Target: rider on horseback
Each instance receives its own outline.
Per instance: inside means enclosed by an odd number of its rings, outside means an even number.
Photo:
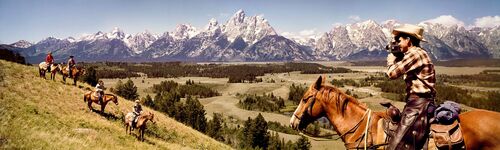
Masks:
[[[393,30],[392,33],[395,37],[393,42],[394,44],[392,48],[388,48],[392,51],[387,58],[387,63],[388,69],[386,73],[390,79],[396,79],[403,75],[403,78],[406,83],[406,104],[401,115],[401,119],[394,135],[391,136],[388,147],[389,150],[414,149],[426,149],[425,144],[429,134],[429,119],[433,116],[435,91],[434,87],[435,83],[435,75],[434,66],[426,51],[420,47],[420,41],[425,41],[423,38],[423,28],[415,25],[406,24],[398,27]]]
[[[74,78],[72,76],[72,69],[75,65],[76,64],[74,58],[75,57],[71,55],[67,63],[67,70],[70,78]]]
[[[96,87],[96,92],[99,98],[99,104],[102,104],[103,102],[102,98],[104,95],[104,88],[105,90],[104,84],[102,80],[99,80],[98,83],[97,82],[95,89]]]
[[[132,131],[136,126],[137,120],[139,115],[141,114],[142,110],[142,105],[141,107],[140,102],[139,100],[135,100],[135,105],[133,107],[133,112],[134,116],[132,122]]]
[[[52,52],[49,52],[46,57],[45,61],[47,65],[47,70],[50,71],[51,71],[51,66],[53,63],[54,59],[52,55]]]

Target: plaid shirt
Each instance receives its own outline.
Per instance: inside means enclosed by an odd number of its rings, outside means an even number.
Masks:
[[[402,75],[404,75],[404,79],[406,83],[406,89],[407,93],[430,93],[434,90],[435,80],[435,73],[434,66],[431,61],[426,51],[419,47],[415,47],[408,50],[405,54],[402,60],[396,60],[396,58],[393,54],[389,54],[387,58],[387,63],[388,69],[386,73],[390,79],[396,79]],[[432,90],[428,87],[432,87]]]

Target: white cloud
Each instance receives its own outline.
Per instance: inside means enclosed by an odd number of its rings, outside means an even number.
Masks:
[[[351,21],[358,22],[362,19],[358,16],[356,15],[352,15],[348,17]]]
[[[319,38],[321,34],[316,30],[318,29],[307,29],[297,32],[282,32],[281,35],[285,37],[296,41],[301,43],[305,43],[309,39],[317,39]]]
[[[436,18],[428,20],[426,20],[420,23],[427,23],[425,22],[436,24],[441,24],[447,26],[452,26],[456,25],[464,27],[465,25],[465,23],[464,22],[457,19],[450,15],[443,15]]]
[[[342,26],[344,24],[337,22],[332,24],[333,27]]]
[[[475,19],[474,26],[479,27],[491,27],[500,26],[500,16],[484,16],[486,17],[477,18]]]

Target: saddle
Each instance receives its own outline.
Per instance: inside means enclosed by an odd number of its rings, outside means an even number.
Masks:
[[[460,127],[460,124],[458,120],[456,120],[451,124],[440,124],[436,122],[431,122],[430,127],[430,137],[434,139],[436,147],[439,149],[465,149],[465,145]],[[384,103],[379,103],[383,106],[387,108],[386,113],[387,117],[383,119],[383,125],[384,131],[387,135],[386,142],[390,141],[390,139],[394,136],[397,129],[400,123],[401,115],[399,109],[393,105],[389,102]],[[430,119],[433,120],[435,119]]]
[[[438,149],[465,149],[465,145],[462,134],[459,121],[455,120],[452,124],[446,125],[440,124],[434,123],[436,124],[431,124],[431,138],[432,136]]]

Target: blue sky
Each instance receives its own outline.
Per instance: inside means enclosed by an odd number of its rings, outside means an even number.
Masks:
[[[47,37],[65,38],[71,36],[77,38],[84,34],[91,34],[98,31],[109,32],[115,27],[120,27],[125,33],[133,34],[147,30],[157,34],[167,31],[173,31],[176,25],[182,23],[187,23],[199,28],[205,26],[210,18],[216,18],[220,23],[224,23],[239,9],[245,10],[246,16],[263,15],[275,29],[279,33],[289,33],[298,34],[305,31],[310,31],[316,34],[328,31],[336,24],[347,24],[372,19],[379,23],[389,19],[395,19],[403,23],[418,23],[425,20],[431,20],[443,15],[450,16],[467,26],[475,25],[476,19],[488,16],[492,17],[485,22],[498,21],[500,13],[500,1],[496,0],[428,0],[424,1],[410,0],[400,0],[396,1],[384,0],[351,0],[341,1],[323,0],[317,1],[295,0],[286,1],[282,0],[174,0],[165,1],[155,0],[0,0],[0,43],[11,43],[23,39],[32,42],[37,42]]]

